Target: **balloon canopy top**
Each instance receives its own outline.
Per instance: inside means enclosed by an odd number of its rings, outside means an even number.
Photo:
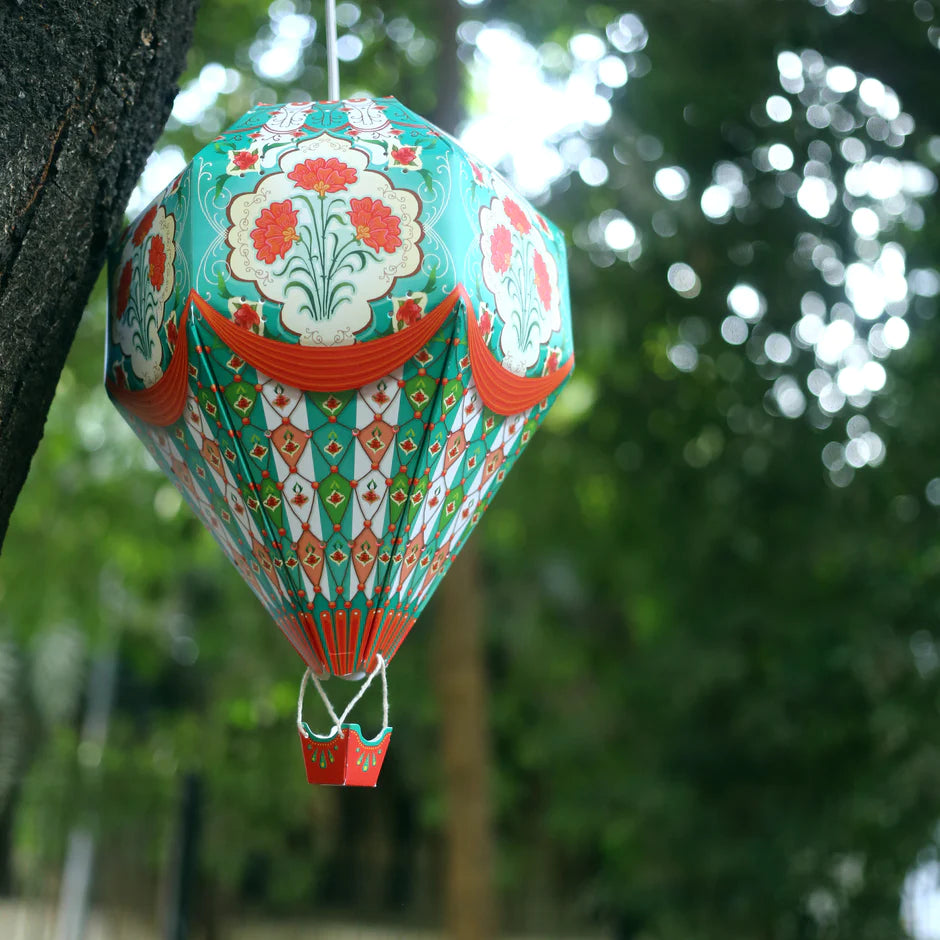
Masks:
[[[518,375],[538,376],[557,368],[572,354],[564,242],[562,234],[497,174],[468,155],[457,142],[392,98],[259,105],[208,145],[125,233],[112,269],[111,378],[133,390],[151,386],[161,377],[168,363],[174,331],[164,328],[180,313],[191,290],[210,306],[258,335],[290,345],[331,346],[364,343],[407,329],[436,307],[460,283],[470,292],[490,348],[506,370]]]

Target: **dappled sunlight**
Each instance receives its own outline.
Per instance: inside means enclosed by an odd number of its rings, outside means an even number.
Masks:
[[[925,203],[937,193],[937,175],[921,162],[892,155],[916,129],[912,116],[903,111],[898,94],[884,83],[811,50],[779,52],[775,63],[780,90],[767,95],[754,119],[755,141],[750,160],[716,162],[710,183],[697,193],[702,217],[712,224],[752,224],[791,203],[805,215],[806,229],[795,241],[792,259],[798,269],[818,276],[820,288],[805,292],[800,309],[792,314],[769,309],[756,277],[728,287],[728,315],[721,320],[720,335],[730,346],[743,347],[756,366],[793,369],[793,373],[768,373],[775,412],[792,420],[807,414],[814,425],[825,426],[844,409],[863,411],[889,382],[891,354],[906,347],[913,333],[908,317],[916,298],[937,296],[940,279],[935,268],[908,269],[903,232],[922,228]],[[575,230],[575,241],[602,267],[617,259],[638,264],[645,235],[668,239],[696,225],[694,219],[657,210],[648,219],[602,216],[603,224]],[[823,461],[833,482],[844,485],[859,467],[878,464],[884,459],[884,441],[875,446],[852,436],[840,446],[848,459]],[[680,203],[696,190],[685,169],[669,162],[652,169],[651,185],[665,202]],[[667,283],[681,297],[690,301],[707,287],[689,262],[677,259],[666,268]],[[685,342],[670,347],[668,357],[679,372],[695,371],[701,359],[694,345]],[[853,235],[846,248],[834,235],[834,227],[848,224]],[[800,382],[800,360],[805,350],[815,359]],[[654,162],[662,158],[662,147],[650,155]],[[762,184],[764,175],[773,180],[773,190]],[[756,198],[764,215],[754,215]],[[745,267],[754,255],[742,253]]]
[[[890,147],[899,147],[915,125],[910,116],[902,113],[897,95],[879,81],[861,77],[845,65],[827,64],[823,57],[811,50],[803,53],[783,52],[776,59],[783,91],[796,95],[808,126],[848,135],[862,128],[873,144],[866,145],[856,136],[844,136],[838,142],[839,152],[848,165],[840,182],[833,172],[833,149],[819,138],[810,142],[801,180],[795,185],[788,181],[781,187],[810,218],[828,222],[836,211],[847,211],[857,238],[855,248],[857,260],[843,259],[837,246],[807,231],[798,243],[795,258],[816,268],[827,286],[843,287],[847,303],[826,304],[818,294],[807,295],[802,316],[795,321],[793,338],[798,346],[814,350],[819,367],[832,370],[830,382],[814,381],[810,388],[825,413],[834,414],[847,404],[862,409],[885,382],[884,368],[874,360],[906,346],[911,331],[903,318],[907,312],[914,285],[906,276],[904,248],[894,242],[879,243],[878,237],[900,225],[918,229],[923,212],[918,203],[936,190],[936,176],[920,163],[871,154],[870,147],[881,141]],[[796,164],[791,147],[778,141],[756,155],[767,162],[766,169],[785,174]],[[789,100],[778,93],[767,99],[766,111],[771,121],[790,122],[794,113]],[[742,330],[729,331],[739,342]]]
[[[936,860],[935,853],[925,853],[923,861],[907,878],[904,884],[901,905],[902,921],[906,930],[916,940],[940,940],[940,863]],[[927,648],[932,654],[929,660],[931,664],[930,671],[937,667],[937,653],[931,641]],[[919,653],[918,662],[925,661],[925,653]]]
[[[543,195],[554,182],[570,170],[577,170],[588,185],[597,186],[605,184],[610,173],[602,160],[581,150],[560,147],[564,140],[577,134],[584,125],[602,126],[610,119],[611,107],[603,90],[624,85],[629,74],[623,60],[610,53],[606,42],[597,35],[586,33],[573,35],[567,51],[552,45],[537,50],[509,26],[487,26],[469,21],[461,26],[460,38],[476,47],[470,70],[471,88],[476,107],[461,135],[462,142],[481,159],[493,165],[505,164],[515,184],[529,196]],[[554,76],[564,66],[570,67],[563,79]]]
[[[313,41],[316,35],[317,23],[311,16],[295,13],[293,3],[275,2],[269,8],[270,26],[269,35],[256,39],[249,52],[255,71],[263,79],[283,81],[290,81],[296,77],[300,69],[303,50]]]
[[[642,52],[649,38],[641,19],[629,12],[609,24],[604,37],[592,32],[575,33],[565,49],[552,42],[536,49],[514,28],[506,24],[463,23],[460,38],[476,47],[470,70],[473,113],[461,136],[463,144],[492,165],[504,165],[521,191],[533,197],[544,196],[553,183],[572,170],[589,186],[602,186],[609,180],[609,168],[597,154],[593,155],[580,136],[583,129],[600,128],[611,119],[610,93],[626,84],[631,77],[640,78],[650,66]]]
[[[678,262],[671,265],[667,272],[667,281],[670,287],[678,294],[687,299],[693,299],[700,293],[701,283],[694,269],[689,264]]]

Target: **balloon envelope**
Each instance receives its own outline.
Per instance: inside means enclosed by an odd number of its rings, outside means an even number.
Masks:
[[[574,366],[564,245],[562,234],[494,172],[470,158],[455,141],[391,98],[256,107],[209,145],[125,232],[111,265],[107,389],[118,407],[304,660],[317,674],[353,675],[374,667],[377,652],[390,660]]]

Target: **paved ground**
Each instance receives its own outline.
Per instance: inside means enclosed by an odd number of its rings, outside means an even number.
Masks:
[[[431,931],[388,929],[373,927],[358,927],[340,924],[312,924],[308,922],[283,922],[271,923],[247,921],[226,929],[225,940],[442,940],[442,935]],[[57,940],[55,930],[55,911],[44,905],[0,900],[0,939],[5,940]],[[159,930],[135,916],[117,911],[92,914],[83,940],[163,940]],[[603,940],[603,934],[576,935],[555,936],[554,940]]]

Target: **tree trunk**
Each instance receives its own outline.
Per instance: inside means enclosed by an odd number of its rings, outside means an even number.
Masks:
[[[46,416],[81,314],[111,242],[119,230],[129,195],[168,117],[191,38],[197,0],[100,0],[94,3],[59,0],[7,0],[0,12],[0,545],[41,435]]]
[[[479,556],[474,539],[467,542],[437,591],[434,655],[437,699],[441,717],[441,746],[447,806],[445,923],[447,935],[458,940],[485,940],[496,935],[496,920],[493,885],[493,845],[490,791],[490,752],[487,722],[487,700],[484,655],[484,622],[480,591]],[[462,116],[457,30],[462,19],[457,0],[446,0],[438,10],[437,105],[431,119],[446,132],[455,133]]]
[[[466,544],[438,589],[435,659],[436,689],[441,715],[441,745],[447,805],[446,844],[446,934],[458,940],[484,940],[495,935],[496,922],[493,885],[493,855],[490,790],[490,752],[487,725],[487,702],[483,641],[483,612],[479,589],[479,558],[473,539]]]

